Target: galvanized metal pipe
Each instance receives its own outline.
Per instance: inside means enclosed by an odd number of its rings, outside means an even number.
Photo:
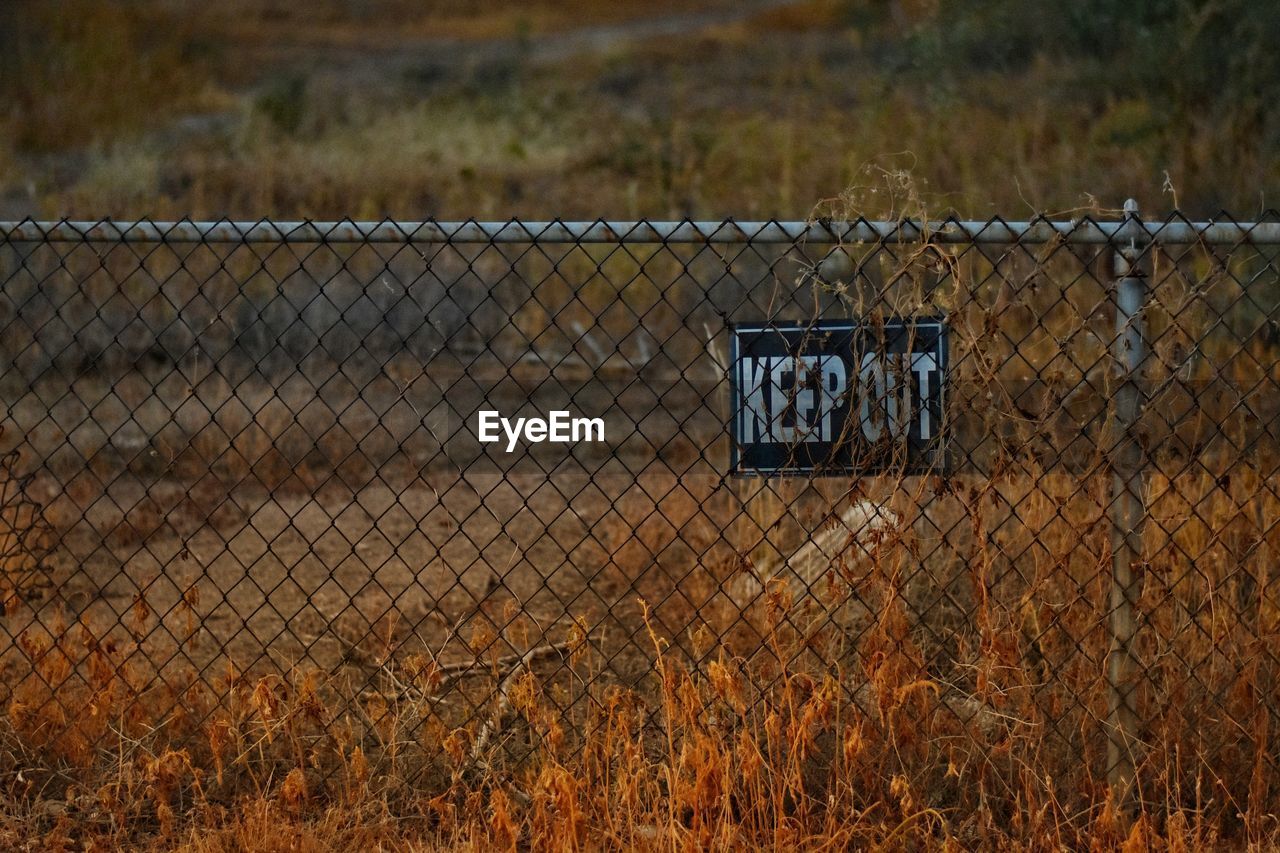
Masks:
[[[1146,516],[1146,455],[1137,429],[1145,404],[1141,380],[1147,356],[1144,315],[1147,297],[1143,237],[1136,201],[1126,202],[1126,219],[1120,236],[1124,241],[1114,255],[1114,296],[1116,309],[1114,355],[1119,376],[1113,399],[1116,434],[1108,452],[1113,478],[1110,511],[1112,526],[1112,582],[1109,605],[1110,643],[1107,670],[1109,701],[1107,726],[1108,736],[1108,778],[1114,798],[1126,804],[1133,794],[1137,750],[1140,742],[1135,692],[1138,663],[1134,646],[1137,632],[1135,613],[1142,586],[1143,532]]]
[[[51,221],[0,221],[0,242],[279,243],[439,243],[470,244],[493,243],[601,244],[812,243],[866,243],[881,242],[994,245],[1063,243],[1099,246],[1116,242],[1120,228],[1134,227],[1134,223],[1085,220],[1062,221],[1035,220],[1021,222],[983,221],[786,221],[551,221],[461,222],[413,221],[179,221],[175,222]],[[1246,223],[1185,222],[1179,221],[1138,223],[1144,242],[1168,245],[1207,244],[1280,245],[1280,222]]]

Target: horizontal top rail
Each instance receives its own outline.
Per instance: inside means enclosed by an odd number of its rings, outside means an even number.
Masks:
[[[643,221],[400,221],[158,221],[0,221],[0,240],[7,242],[271,243],[562,243],[629,244],[712,243],[865,243],[884,242],[958,244],[1045,244],[1059,241],[1077,244],[1103,244],[1132,240],[1168,244],[1280,244],[1280,222],[1192,222],[1181,219],[1098,221],[1088,218],[1067,221],[1035,220],[1018,222],[941,220],[922,223],[913,220],[891,221]]]

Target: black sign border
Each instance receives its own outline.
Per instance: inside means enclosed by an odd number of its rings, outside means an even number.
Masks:
[[[729,416],[730,463],[729,476],[770,478],[827,476],[857,478],[893,473],[885,469],[863,471],[853,468],[828,466],[801,468],[769,469],[741,467],[738,437],[732,421],[742,404],[739,387],[733,376],[739,359],[738,332],[804,332],[813,330],[854,331],[879,324],[895,324],[936,327],[937,332],[939,372],[943,378],[939,386],[939,401],[943,424],[939,437],[940,443],[929,466],[922,468],[904,466],[899,473],[916,476],[947,475],[951,468],[948,442],[943,440],[948,427],[946,399],[947,386],[946,375],[949,368],[949,328],[945,315],[903,316],[896,315],[877,319],[851,320],[818,320],[788,323],[756,321],[728,322],[727,327],[730,338],[730,354],[727,379],[730,386],[731,406]]]

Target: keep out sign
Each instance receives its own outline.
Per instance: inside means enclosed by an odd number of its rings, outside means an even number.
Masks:
[[[855,475],[892,471],[921,473],[941,469],[948,331],[941,320],[932,318],[876,321],[819,321],[804,325],[738,324],[732,327],[732,471],[740,475],[793,473]]]

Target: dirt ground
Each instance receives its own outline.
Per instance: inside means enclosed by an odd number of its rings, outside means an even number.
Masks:
[[[38,429],[9,433],[21,459],[39,459],[28,487],[45,514],[53,541],[24,604],[7,615],[9,639],[82,620],[135,650],[133,659],[147,670],[213,684],[228,671],[275,672],[316,668],[360,686],[379,683],[386,662],[426,651],[444,666],[517,654],[580,631],[590,637],[604,681],[632,685],[650,674],[653,643],[641,619],[641,598],[653,608],[653,627],[680,648],[701,623],[723,632],[729,615],[720,588],[736,569],[734,555],[762,539],[761,525],[746,512],[754,486],[725,480],[717,461],[725,452],[719,435],[694,448],[683,434],[634,430],[619,447],[558,450],[546,446],[511,463],[501,454],[478,453],[473,438],[461,433],[456,443],[472,447],[470,457],[448,445],[396,445],[331,399],[343,441],[301,443],[288,418],[253,436],[226,430],[221,448],[198,428],[179,452],[158,438],[176,419],[148,424],[122,408],[117,422],[62,413],[63,432],[49,428],[58,419],[30,410]],[[816,525],[839,498],[835,485],[821,495],[797,482],[781,488],[785,494],[806,493],[797,515]],[[101,437],[120,436],[125,425],[152,438],[123,448]],[[401,425],[413,436],[425,433],[420,422]],[[23,409],[9,409],[20,423]]]

